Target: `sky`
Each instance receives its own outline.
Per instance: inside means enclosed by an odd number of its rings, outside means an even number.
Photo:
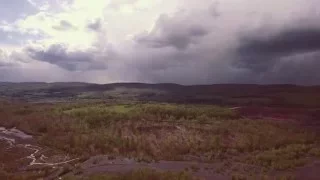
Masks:
[[[29,81],[59,82],[76,81],[96,83],[130,82],[196,84],[238,83],[320,85],[320,19],[319,0],[206,0],[191,1],[187,0],[38,0],[0,0],[0,81],[22,82]]]

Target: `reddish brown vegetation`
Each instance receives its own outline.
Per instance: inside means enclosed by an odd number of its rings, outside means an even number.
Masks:
[[[247,117],[259,117],[270,118],[288,120],[300,120],[298,121],[307,120],[313,120],[317,121],[318,119],[320,122],[320,109],[300,108],[295,108],[275,107],[248,106],[246,107],[242,107],[236,110],[240,113],[240,115]]]

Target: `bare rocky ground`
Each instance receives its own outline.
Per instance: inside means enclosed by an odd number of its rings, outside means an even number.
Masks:
[[[61,179],[69,175],[75,175],[79,177],[87,176],[95,174],[110,173],[124,173],[143,168],[148,168],[165,171],[182,171],[187,170],[196,176],[205,178],[206,179],[229,179],[228,176],[214,172],[220,164],[215,164],[186,161],[163,161],[147,163],[145,162],[139,162],[133,159],[123,158],[114,158],[106,155],[94,156],[82,162],[79,158],[73,158],[60,152],[51,149],[46,147],[40,147],[36,142],[31,135],[28,135],[14,128],[8,129],[0,127],[0,158],[1,168],[8,171],[14,172],[21,175],[31,173],[36,174],[32,177],[39,179],[44,176],[44,179]]]
[[[42,147],[38,145],[33,137],[15,128],[7,129],[3,127],[0,127],[0,158],[1,170],[4,170],[6,172],[14,172],[15,175],[21,174],[22,178],[26,174],[33,174],[32,177],[36,179],[39,177],[46,176],[46,179],[56,179],[64,172],[68,169],[73,169],[73,164],[79,160],[78,158],[73,158],[60,152],[51,149],[46,147]],[[0,175],[1,179],[9,179],[11,178],[4,175]]]
[[[123,158],[114,158],[106,155],[94,156],[82,162],[79,158],[73,158],[60,152],[51,149],[46,147],[40,147],[36,142],[31,135],[28,135],[14,128],[8,129],[0,127],[0,158],[1,168],[7,171],[15,172],[15,174],[28,174],[33,173],[33,177],[36,179],[40,179],[44,176],[44,179],[61,179],[69,175],[75,175],[79,177],[87,176],[95,174],[110,173],[124,173],[143,168],[148,168],[165,171],[189,171],[196,176],[205,178],[206,179],[229,179],[228,176],[215,172],[219,165],[217,164],[204,163],[188,161],[163,161],[147,163],[145,162],[139,162],[133,159]],[[0,179],[10,179],[5,176]]]
[[[320,161],[315,161],[302,167],[298,168],[295,170],[278,172],[276,171],[268,175],[264,175],[263,171],[258,167],[251,165],[242,164],[238,163],[230,163],[226,168],[224,163],[208,163],[192,161],[163,161],[147,163],[139,162],[131,159],[123,158],[109,159],[111,158],[105,155],[95,156],[80,164],[72,171],[63,176],[73,175],[77,177],[90,176],[90,175],[110,173],[113,174],[121,173],[125,173],[136,170],[145,168],[149,169],[153,169],[161,171],[174,171],[178,172],[182,171],[186,171],[190,172],[193,176],[199,177],[205,180],[227,180],[232,179],[233,175],[237,174],[241,174],[246,172],[250,172],[256,174],[252,179],[260,179],[264,178],[271,179],[276,179],[282,177],[291,177],[298,180],[318,180],[320,176],[319,177],[320,165]],[[234,173],[235,168],[237,168],[238,173]],[[227,168],[229,169],[222,169]]]

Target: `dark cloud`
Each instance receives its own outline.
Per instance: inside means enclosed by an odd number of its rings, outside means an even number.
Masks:
[[[240,46],[236,55],[237,64],[243,67],[250,68],[255,71],[264,71],[276,65],[281,58],[284,57],[307,53],[309,52],[320,51],[320,28],[310,27],[295,27],[282,30],[274,35],[264,37],[253,34],[249,37],[248,35],[240,40]]]
[[[74,26],[69,22],[65,20],[62,20],[58,23],[60,24],[52,27],[52,28],[60,31],[76,30],[77,28]]]
[[[59,44],[55,44],[53,45],[52,45],[48,48],[44,50],[41,50],[33,48],[28,48],[27,51],[30,57],[34,59],[50,63],[58,66],[62,68],[70,71],[85,70],[99,70],[106,69],[106,65],[103,62],[96,59],[95,52],[85,51],[68,51],[67,46]]]
[[[187,22],[178,22],[174,19],[171,18],[166,15],[163,15],[159,17],[153,30],[149,33],[145,32],[135,37],[135,41],[139,44],[142,44],[148,47],[155,48],[174,47],[180,50],[185,50],[189,45],[193,44],[197,44],[197,40],[202,37],[209,33],[207,29],[205,29],[203,25],[194,23],[190,24]]]
[[[320,74],[318,69],[320,65],[320,33],[319,22],[320,16],[318,12],[319,0],[282,0],[276,3],[263,0],[252,1],[248,0],[201,0],[201,2],[188,1],[174,1],[174,6],[179,8],[175,13],[168,2],[160,3],[159,10],[169,15],[161,15],[156,21],[152,29],[138,34],[134,37],[133,42],[127,39],[140,28],[135,28],[130,31],[131,25],[125,26],[105,23],[111,21],[117,22],[118,19],[108,16],[115,12],[121,14],[121,6],[134,4],[138,0],[116,0],[109,3],[105,9],[104,16],[86,24],[83,30],[93,31],[89,36],[96,35],[96,40],[88,50],[76,50],[61,44],[55,44],[45,48],[28,48],[27,53],[32,62],[28,65],[30,69],[26,72],[26,65],[19,69],[23,73],[15,78],[15,73],[10,73],[12,78],[18,79],[22,76],[35,72],[31,79],[50,78],[55,73],[58,80],[69,80],[76,77],[81,80],[106,82],[115,81],[133,81],[159,83],[164,83],[168,82],[186,84],[237,83],[287,83],[311,85],[320,83]],[[54,28],[61,31],[76,30],[72,22],[60,21]],[[23,37],[13,34],[17,39],[12,40],[8,35],[0,32],[0,40],[6,44],[14,44]],[[133,14],[138,22],[143,15],[155,16],[158,11],[151,13],[152,7],[149,12],[149,8]],[[23,59],[29,59],[22,56],[10,57],[24,65],[29,63]],[[2,71],[12,60],[7,59],[0,62]],[[4,72],[0,71],[0,79]],[[128,36],[118,38],[123,34]],[[108,69],[105,67],[108,60]],[[66,75],[55,72],[64,72]],[[53,15],[52,20],[56,20]],[[47,74],[44,78],[42,74]]]
[[[95,21],[89,23],[87,26],[88,29],[95,31],[99,31],[100,30],[102,25],[101,24],[101,19],[98,19],[94,20]]]
[[[268,72],[264,73],[263,78],[260,82],[271,83],[275,83],[279,84],[280,83],[299,84],[310,85],[319,84],[320,80],[320,74],[318,68],[320,65],[320,51],[316,52],[306,53],[290,56],[283,58],[278,59],[277,63],[274,67],[269,69]]]
[[[154,29],[149,33],[141,34],[136,38],[136,42],[158,50],[149,50],[146,58],[151,60],[142,62],[136,61],[141,75],[139,79],[144,81],[157,83],[168,82],[187,84],[236,83],[257,83],[261,84],[268,83],[286,83],[312,85],[320,83],[320,73],[317,71],[320,66],[320,30],[315,23],[301,23],[293,20],[283,25],[277,23],[271,24],[264,22],[263,17],[260,23],[250,27],[252,21],[247,21],[247,25],[228,24],[229,28],[213,26],[210,26],[209,19],[206,19],[209,26],[205,26],[203,22],[201,26],[196,26],[195,19],[189,18],[189,23],[186,18],[168,17],[161,17],[157,22]],[[174,47],[178,49],[182,49],[185,51],[177,51],[161,50],[161,47]],[[227,16],[220,17],[220,14],[218,19],[214,22],[227,24],[224,18],[231,18]],[[200,34],[190,31],[191,27],[201,27]],[[198,40],[194,45],[189,47],[194,41],[193,36]],[[176,30],[182,30],[181,34],[175,34]],[[218,7],[214,5],[208,9],[212,13],[212,7]],[[178,39],[172,38],[176,36],[185,38]],[[216,17],[211,14],[212,20]]]
[[[275,36],[264,38],[259,39],[251,37],[244,39],[244,43],[238,51],[242,54],[258,54],[270,56],[284,56],[289,55],[295,53],[303,53],[318,50],[320,50],[320,28],[296,28],[292,29],[288,29],[275,35]]]

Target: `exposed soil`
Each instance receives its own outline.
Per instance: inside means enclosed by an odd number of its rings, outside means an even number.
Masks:
[[[126,158],[120,158],[112,159],[105,155],[96,156],[92,157],[78,166],[78,168],[66,175],[71,174],[81,176],[87,176],[95,174],[112,173],[112,174],[121,173],[125,173],[143,168],[147,168],[154,169],[162,171],[182,171],[186,170],[198,177],[203,177],[201,178],[208,179],[227,180],[230,176],[217,173],[216,170],[221,163],[206,163],[186,161],[163,161],[147,163],[145,162],[139,162],[135,160]]]
[[[132,159],[125,158],[121,158],[111,159],[106,155],[101,155],[99,156],[94,156],[79,165],[65,176],[72,175],[80,177],[106,173],[111,174],[126,173],[143,168],[153,169],[161,171],[172,171],[177,172],[182,171],[186,171],[190,172],[193,176],[199,177],[205,180],[227,180],[231,179],[233,174],[244,174],[249,173],[254,174],[258,177],[264,174],[261,168],[253,165],[249,165],[240,163],[223,162],[209,163],[202,162],[182,161],[163,161],[147,163],[145,162],[138,162]],[[319,180],[320,162],[318,161],[314,161],[311,163],[295,170],[279,171],[271,172],[268,177],[282,177],[285,175],[291,175],[298,180]]]
[[[0,157],[1,169],[8,173],[21,174],[28,172],[29,173],[38,173],[41,171],[46,171],[48,177],[51,176],[52,177],[48,179],[54,179],[60,175],[56,173],[60,166],[65,166],[72,163],[77,161],[79,159],[75,158],[75,159],[63,154],[63,153],[56,151],[46,147],[42,147],[37,144],[35,139],[31,136],[15,128],[9,129],[3,128],[5,127],[0,127]],[[55,177],[50,174],[55,174]]]
[[[296,177],[298,179],[304,180],[302,179],[309,180],[319,180],[320,178],[320,173],[319,175],[320,169],[320,161],[316,161],[312,163],[298,169],[297,168]]]

